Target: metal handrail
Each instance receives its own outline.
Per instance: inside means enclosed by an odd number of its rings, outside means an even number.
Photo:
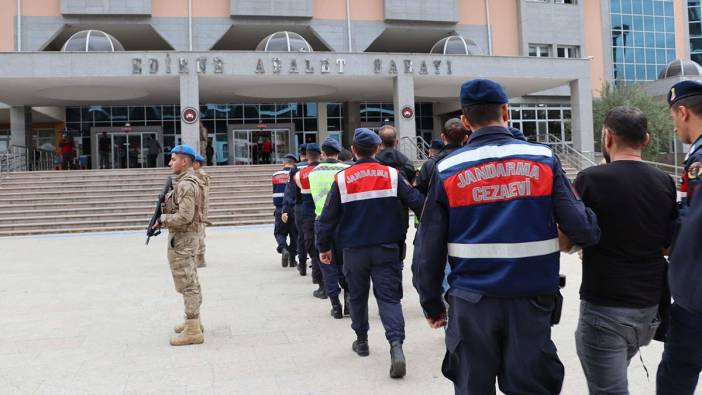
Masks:
[[[660,170],[669,175],[678,183],[682,182],[681,176],[684,170],[684,167],[669,164],[665,163],[643,160],[643,162],[655,167]]]
[[[36,150],[31,150],[27,147],[18,145],[13,145],[5,152],[0,154],[0,175],[12,172],[25,171],[41,171],[52,170],[57,163],[58,156],[54,151]]]
[[[578,172],[590,167],[598,165],[594,159],[584,154],[573,147],[572,143],[566,142],[554,135],[550,134],[539,135],[537,139],[538,142],[549,145],[559,157],[563,161],[575,168]]]
[[[413,138],[407,136],[403,136],[400,140],[400,151],[407,155],[410,159],[415,160],[419,160],[423,161],[428,159],[428,151],[430,146],[422,136],[416,136]]]

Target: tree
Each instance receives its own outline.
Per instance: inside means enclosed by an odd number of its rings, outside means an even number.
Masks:
[[[610,109],[619,106],[631,106],[639,108],[646,116],[648,121],[648,130],[650,137],[650,142],[643,152],[644,159],[656,161],[659,153],[669,151],[673,137],[674,126],[670,117],[667,103],[655,97],[647,96],[640,85],[605,83],[602,89],[602,96],[593,99],[593,119],[596,151],[601,150],[601,133],[605,116]]]

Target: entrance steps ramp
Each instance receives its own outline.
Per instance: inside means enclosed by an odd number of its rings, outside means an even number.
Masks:
[[[154,210],[157,198],[170,171],[166,168],[152,169],[63,171],[3,173],[0,177],[0,236],[141,230],[145,231]],[[272,173],[280,169],[281,165],[254,165],[250,166],[227,166],[207,167],[206,171],[212,177],[209,200],[209,219],[213,226],[231,226],[273,223],[272,192],[270,182]]]

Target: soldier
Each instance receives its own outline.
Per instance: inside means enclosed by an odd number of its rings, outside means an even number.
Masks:
[[[193,164],[193,170],[195,171],[195,175],[201,180],[204,186],[203,203],[201,210],[201,220],[202,218],[201,228],[199,234],[199,243],[198,252],[196,258],[197,268],[201,268],[206,267],[205,256],[206,247],[205,242],[205,229],[209,222],[207,221],[208,215],[208,201],[211,176],[206,173],[202,167],[205,163],[205,158],[198,154],[194,163]]]
[[[360,356],[369,356],[368,336],[368,300],[371,281],[378,305],[381,319],[390,348],[391,361],[390,378],[404,378],[406,371],[406,363],[402,345],[405,338],[404,321],[401,304],[402,294],[402,258],[401,245],[404,239],[405,219],[402,212],[404,204],[419,214],[424,199],[423,195],[412,188],[396,169],[379,163],[374,157],[381,142],[377,134],[369,129],[362,128],[355,131],[352,148],[358,160],[356,164],[338,173],[328,195],[326,203],[318,220],[316,236],[322,263],[331,263],[333,240],[338,228],[338,248],[342,249],[344,264],[343,270],[350,291],[349,302],[352,329],[356,332],[357,340],[352,343],[352,350]]]
[[[283,221],[282,217],[283,213],[284,193],[289,180],[291,170],[295,167],[297,159],[291,152],[282,158],[283,164],[283,168],[272,175],[273,203],[275,207],[274,216],[274,235],[277,245],[277,251],[281,256],[282,267],[296,267],[295,255],[297,251],[297,229],[294,223],[294,218],[289,217],[287,221]],[[290,243],[288,244],[287,239],[289,235]]]
[[[192,166],[197,154],[193,148],[187,145],[177,145],[171,151],[171,159],[169,165],[175,177],[173,188],[166,196],[163,205],[161,218],[154,228],[162,227],[169,229],[167,256],[171,270],[176,290],[183,295],[185,310],[185,322],[181,325],[176,326],[176,335],[171,338],[170,345],[178,346],[204,343],[203,329],[200,319],[201,291],[196,268],[196,256],[199,243],[199,235],[204,192],[204,186],[201,180],[197,178]]]
[[[298,271],[301,276],[306,276],[307,266],[307,254],[304,242],[304,234],[302,228],[302,217],[300,213],[302,203],[301,196],[297,196],[294,191],[294,182],[293,180],[295,173],[305,168],[308,164],[306,156],[306,145],[302,144],[299,149],[300,151],[300,160],[290,172],[289,176],[290,180],[284,192],[283,211],[281,218],[284,223],[290,222],[296,231],[297,237],[296,243],[298,259],[298,263],[297,267]]]
[[[322,212],[326,200],[337,173],[350,166],[339,162],[338,157],[342,149],[341,145],[335,140],[328,137],[321,146],[323,156],[323,160],[309,175],[310,189],[315,206],[315,213],[317,220]],[[343,264],[343,259],[336,245],[337,239],[335,234],[332,244],[332,260],[328,263],[323,263],[320,267],[326,288],[326,292],[332,305],[331,316],[336,319],[342,319],[344,314],[348,315],[348,294],[345,279],[342,272]],[[341,289],[344,289],[344,307],[343,312],[339,296]]]

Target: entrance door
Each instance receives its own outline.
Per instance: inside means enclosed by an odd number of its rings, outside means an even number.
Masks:
[[[138,132],[134,133],[115,133],[111,134],[112,148],[112,154],[111,169],[126,169],[150,167],[156,167],[159,155],[161,155],[156,146],[152,144],[150,139],[156,141],[157,137],[156,133],[147,133]],[[152,146],[152,150],[157,152],[150,152],[149,146]]]
[[[253,164],[251,148],[251,130],[234,130],[234,164],[248,165]]]
[[[255,130],[234,130],[234,153],[235,157],[234,164],[270,164],[279,163],[284,155],[288,153],[290,149],[290,129],[257,129]]]

